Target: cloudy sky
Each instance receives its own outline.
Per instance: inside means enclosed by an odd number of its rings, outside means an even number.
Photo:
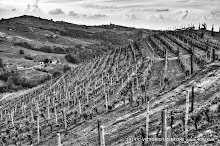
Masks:
[[[73,23],[91,25],[108,24],[112,23],[121,25],[138,27],[138,28],[161,29],[166,29],[169,27],[180,26],[189,24],[194,23],[198,28],[198,24],[206,22],[208,24],[208,28],[211,29],[211,25],[215,23],[215,29],[219,31],[220,23],[220,0],[150,0],[84,0],[0,0],[0,18],[6,18],[23,15],[25,14],[39,16],[43,18],[51,19],[56,20],[61,20]]]

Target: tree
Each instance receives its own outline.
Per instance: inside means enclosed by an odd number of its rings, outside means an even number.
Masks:
[[[79,60],[77,56],[69,54],[68,53],[65,57],[65,59],[69,62],[73,63],[74,64],[78,64],[79,62]]]
[[[19,54],[24,54],[24,50],[20,49],[22,50],[19,50]]]
[[[63,70],[64,74],[65,73],[70,70],[71,70],[71,67],[68,65],[64,65]]]
[[[11,89],[14,83],[13,82],[12,76],[9,76],[6,83],[7,85],[8,90],[10,87]]]
[[[47,58],[44,60],[45,65],[47,63],[52,63],[52,60]]]
[[[2,67],[4,66],[2,58],[0,58],[0,68],[4,68]]]
[[[201,29],[206,30],[207,28],[207,24],[206,23],[202,24],[203,28]]]
[[[52,78],[55,78],[62,75],[61,72],[57,71],[55,72],[54,72],[52,76],[54,77]]]
[[[75,47],[80,49],[82,46],[82,44],[76,44]]]
[[[212,25],[211,36],[214,36],[214,24]]]

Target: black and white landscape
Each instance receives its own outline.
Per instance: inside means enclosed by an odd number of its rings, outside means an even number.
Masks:
[[[0,146],[147,146],[181,146],[185,145],[202,146],[220,146],[220,32],[220,0],[214,0],[207,1],[201,0],[156,0],[152,1],[140,0],[104,0],[0,0]]]

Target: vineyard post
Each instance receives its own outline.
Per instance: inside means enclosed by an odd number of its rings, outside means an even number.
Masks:
[[[54,96],[52,102],[54,103],[52,104],[54,107],[55,102],[55,98],[57,98],[56,94],[58,94],[54,92]]]
[[[89,97],[88,90],[88,86],[86,86],[86,90],[85,88],[86,92],[87,104],[89,103]]]
[[[104,126],[100,126],[101,134],[101,146],[105,146],[105,139]]]
[[[67,90],[68,96],[68,100],[67,98],[68,104],[68,109],[66,110],[70,110],[70,91]],[[84,89],[85,89],[85,88],[84,87]]]
[[[80,116],[82,114],[81,107],[81,102],[79,97],[79,110]]]
[[[50,118],[50,96],[48,96],[48,102],[47,107],[48,117],[48,121]]]
[[[193,112],[194,108],[194,86],[192,87],[192,91],[191,104],[191,112]]]
[[[21,104],[22,108],[21,106],[22,110],[22,114],[24,115],[24,104],[22,100],[22,106]]]
[[[163,142],[163,146],[167,146],[168,142],[167,141],[167,120],[166,122],[167,118],[166,115],[167,117],[166,113],[167,113],[166,109],[163,109],[161,113],[162,119],[162,134]]]
[[[148,142],[149,134],[149,105],[150,107],[149,103],[149,99],[147,97],[146,102],[147,100],[146,107],[146,139],[147,141],[145,142]],[[146,92],[146,91],[145,90],[145,92]]]
[[[98,120],[98,138],[99,146],[101,146],[101,132],[100,134],[101,131],[101,127],[100,129],[101,123],[99,119]]]
[[[212,61],[214,62],[216,58],[215,57],[215,49],[213,47],[212,52]]]
[[[134,85],[135,78],[133,78],[132,83],[132,99],[136,99],[135,98],[135,92],[134,87],[135,89],[135,83]],[[132,100],[132,101],[133,101],[134,100]]]
[[[101,73],[102,76],[102,85],[104,81],[103,80],[104,80],[103,77],[103,73]]]
[[[138,68],[136,63],[136,87],[138,92],[139,81],[138,80]]]
[[[104,92],[106,105],[106,112],[108,112],[108,99],[105,88],[105,84],[104,86]]]
[[[63,115],[64,125],[65,129],[67,129],[67,125],[66,114],[66,108],[64,106],[63,111]]]
[[[206,61],[208,61],[208,51],[206,51]]]
[[[189,91],[187,91],[186,100],[185,113],[185,138],[187,138],[188,132],[188,125],[189,111]]]
[[[57,133],[57,142],[58,146],[62,146],[61,142],[61,138],[60,133]]]
[[[17,103],[15,106],[15,113],[17,113]]]
[[[74,88],[74,108],[76,104],[77,91],[77,84]]]
[[[12,125],[14,128],[14,117],[13,119],[14,114],[12,110],[11,115],[11,119]]]
[[[54,109],[55,118],[56,126],[58,123],[58,119],[56,106],[55,104]]]
[[[193,47],[190,59],[191,69],[191,74],[193,74],[193,59],[194,49]]]
[[[168,66],[168,54],[166,48],[165,50],[166,55],[165,58],[165,73],[164,77],[166,77],[167,70]]]
[[[34,117],[32,109],[31,109],[30,113],[31,111],[31,116],[33,122],[34,118]]]
[[[96,89],[97,83],[97,79],[96,76],[94,80],[96,81],[94,81],[95,83],[95,91]]]
[[[40,117],[38,113],[37,118],[37,132],[38,138],[38,142],[40,142],[40,132],[39,119]]]
[[[3,114],[1,109],[1,122],[3,119]]]

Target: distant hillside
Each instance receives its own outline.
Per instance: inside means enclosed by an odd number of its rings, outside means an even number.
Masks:
[[[51,76],[56,72],[63,72],[63,68],[66,64],[72,67],[79,65],[81,63],[89,61],[111,51],[116,47],[125,45],[132,36],[138,33],[138,29],[115,25],[113,24],[109,25],[95,26],[78,25],[60,21],[55,22],[51,20],[42,19],[37,17],[24,15],[24,16],[17,17],[9,19],[0,19],[0,56],[4,59],[3,64],[4,62],[7,71],[15,71],[16,66],[22,68],[26,69],[33,74],[39,74],[39,76],[43,76],[43,79],[30,80],[30,78],[24,78],[28,81],[32,82],[29,87],[35,86],[43,80],[48,78],[47,75]],[[21,87],[13,86],[10,88],[6,88],[0,92],[14,91],[22,89]],[[49,65],[49,67],[44,66],[38,67],[47,59],[57,63]],[[5,83],[9,76],[3,76]],[[30,66],[37,66],[29,71]],[[20,74],[24,73],[20,70]]]

